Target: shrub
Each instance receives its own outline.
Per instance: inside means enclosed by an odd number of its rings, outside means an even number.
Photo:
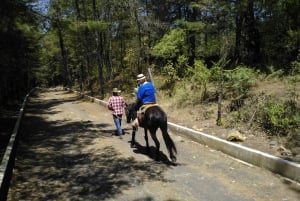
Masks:
[[[273,102],[269,102],[264,106],[263,115],[263,119],[262,123],[263,127],[267,130],[272,134],[276,134],[276,133],[280,134],[284,134],[284,132],[288,126],[289,119],[286,116],[285,118],[284,107],[282,104]]]
[[[174,68],[173,63],[169,61],[164,67],[162,71],[162,74],[166,77],[164,85],[161,88],[161,89],[166,90],[170,97],[171,96],[172,96],[174,89],[175,84],[179,79],[177,75],[176,69]]]
[[[255,82],[257,77],[257,73],[252,69],[243,66],[239,66],[232,70],[225,70],[224,73],[224,82],[226,89],[227,89],[233,93],[233,96],[243,96],[248,94],[250,87],[252,87]]]
[[[300,124],[300,120],[299,115],[300,117],[299,107],[298,107],[296,102],[290,100],[286,101],[275,100],[269,99],[265,104],[262,109],[262,121],[261,121],[263,128],[264,128],[272,135],[286,136]]]
[[[199,60],[196,60],[194,66],[195,67],[189,67],[187,70],[187,76],[189,77],[191,85],[191,90],[197,90],[198,94],[201,94],[198,96],[195,96],[201,100],[199,101],[203,100],[203,98],[207,96],[207,86],[209,79],[210,75],[210,71],[209,70],[206,66],[203,61]]]

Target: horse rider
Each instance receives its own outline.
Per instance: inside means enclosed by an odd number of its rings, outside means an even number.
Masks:
[[[136,95],[137,97],[137,105],[141,107],[137,107],[139,108],[143,108],[143,106],[153,104],[157,103],[156,102],[156,90],[152,82],[148,82],[144,74],[138,74],[137,77],[138,87]],[[138,111],[137,118],[133,121],[132,126],[133,126],[137,129],[139,125],[139,121],[138,120],[139,116],[142,111]]]

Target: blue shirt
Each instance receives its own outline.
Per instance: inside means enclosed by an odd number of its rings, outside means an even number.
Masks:
[[[152,83],[147,81],[145,82],[139,86],[137,93],[137,99],[141,101],[142,104],[152,103],[156,103],[156,98],[155,96],[156,90]]]

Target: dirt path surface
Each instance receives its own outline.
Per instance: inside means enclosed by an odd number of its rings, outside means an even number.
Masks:
[[[81,99],[73,93],[56,90],[44,90],[30,98],[23,123],[21,140],[16,157],[15,168],[7,201],[41,201],[45,200],[70,201],[95,201],[102,200],[113,201],[203,201],[295,201],[300,200],[300,185],[290,181],[268,171],[242,162],[171,132],[171,136],[177,147],[178,152],[176,165],[172,165],[167,156],[167,152],[163,141],[160,137],[161,147],[161,161],[153,161],[154,154],[146,154],[142,128],[138,131],[136,139],[138,143],[136,148],[130,148],[130,126],[123,121],[126,133],[122,139],[112,135],[115,129],[110,112],[106,108],[95,103],[88,102]],[[153,143],[150,139],[151,153],[155,153]],[[157,135],[161,137],[159,130]]]

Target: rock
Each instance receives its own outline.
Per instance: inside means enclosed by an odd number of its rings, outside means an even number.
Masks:
[[[273,141],[270,142],[270,146],[273,146],[271,147],[276,146],[278,145],[278,142],[273,140]]]
[[[197,131],[201,131],[200,132],[204,130],[201,128],[199,128],[195,125],[193,125],[192,128],[193,129]]]
[[[243,141],[247,138],[244,136],[238,131],[234,129],[230,130],[227,132],[227,135],[226,140],[231,141]]]
[[[291,156],[292,154],[292,152],[284,147],[283,146],[279,146],[277,149],[277,151],[279,151],[282,156]]]

